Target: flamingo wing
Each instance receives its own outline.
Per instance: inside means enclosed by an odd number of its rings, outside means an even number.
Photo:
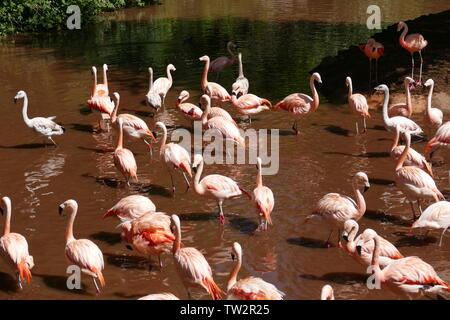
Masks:
[[[228,294],[228,298],[230,301],[233,297],[239,300],[283,300],[284,293],[277,289],[274,285],[269,283],[265,281],[260,278],[250,276],[244,279],[241,279],[235,283],[235,284],[230,290]]]
[[[355,201],[349,197],[334,193],[327,194],[319,200],[315,213],[320,215],[326,218],[331,218],[331,216],[338,221],[344,222],[349,219],[355,219],[358,215],[358,207]]]
[[[305,94],[299,93],[295,93],[290,95],[285,98],[274,107],[276,108],[280,108],[291,113],[295,115],[300,116],[307,114],[311,110],[313,99],[309,96]]]
[[[354,109],[357,113],[361,115],[365,118],[370,118],[370,115],[368,111],[369,110],[367,101],[366,97],[361,94],[354,94],[349,97],[349,103]]]
[[[270,215],[273,210],[275,201],[273,193],[271,189],[265,186],[261,186],[254,189],[254,198],[255,204],[258,210],[262,213],[269,224],[273,224],[272,223]]]
[[[47,118],[42,117],[38,117],[31,119],[35,131],[47,136],[55,134],[61,134],[65,131],[64,130],[61,126],[51,120]]]
[[[154,81],[152,88],[152,91],[158,94],[162,95],[166,95],[172,85],[172,83],[168,78],[164,77],[161,77]]]
[[[114,154],[114,159],[115,165],[120,167],[121,168],[126,172],[132,174],[136,174],[137,168],[137,166],[135,158],[133,154],[130,150],[123,148],[121,149],[116,149],[115,153]]]
[[[236,182],[230,178],[221,175],[213,174],[214,175],[209,175],[203,178],[200,182],[210,193],[214,194],[217,198],[221,198],[225,199],[238,196],[242,194],[242,192]]]
[[[72,262],[76,264],[82,268],[89,270],[96,273],[104,268],[104,262],[103,255],[101,251],[95,243],[90,240],[86,239],[78,239],[67,242],[65,251],[66,257]]]

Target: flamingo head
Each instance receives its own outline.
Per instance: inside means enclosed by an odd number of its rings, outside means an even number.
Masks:
[[[384,84],[382,84],[374,88],[374,90],[379,91],[386,91],[384,92],[388,91],[388,87]]]
[[[176,69],[174,65],[173,64],[169,64],[167,67],[168,70],[171,71],[176,71]]]
[[[92,66],[91,71],[91,72],[94,76],[97,72],[97,68],[94,66]]]
[[[234,242],[233,245],[231,255],[232,260],[235,260],[237,257],[241,257],[242,255],[242,250],[241,246],[238,242]]]
[[[413,84],[415,83],[414,79],[413,79],[410,77],[405,77],[404,83],[407,84]]]
[[[322,83],[321,77],[319,73],[316,72],[312,74],[311,78],[312,78],[318,82],[319,84],[323,84]]]
[[[350,220],[346,220],[344,224],[344,230],[342,236],[344,239],[344,240],[348,242],[348,237],[352,230],[356,228],[356,230],[359,228],[358,223],[354,220],[352,219],[348,219]]]
[[[227,44],[227,47],[234,49],[238,48],[239,46],[233,42],[231,41],[230,40]]]
[[[171,216],[171,221],[170,228],[172,233],[175,233],[175,228],[179,228],[180,226],[180,220],[178,216],[174,214],[174,215]]]
[[[178,99],[178,103],[182,103],[180,102],[187,100],[189,97],[189,92],[185,90],[183,90],[179,95]]]
[[[352,82],[351,78],[348,76],[346,78],[346,85],[349,86]]]
[[[193,161],[192,168],[195,173],[197,172],[197,168],[199,164],[203,161],[203,156],[200,154],[195,154],[194,157]]]
[[[406,23],[402,21],[401,20],[398,24],[397,28],[397,32],[401,31],[406,25]]]
[[[354,182],[359,188],[359,186],[363,186],[364,188],[364,192],[366,192],[370,187],[369,180],[367,174],[363,172],[359,172],[355,174],[354,178]]]
[[[108,68],[107,64],[103,64],[103,69],[104,71],[108,71]]]
[[[119,102],[120,96],[118,92],[114,92],[113,94],[117,102],[118,100]]]
[[[74,200],[70,199],[66,201],[58,206],[58,211],[61,216],[65,216],[66,214],[66,209],[68,208],[72,208],[72,210],[75,210],[78,206],[76,201]]]
[[[14,103],[16,103],[18,99],[24,98],[26,95],[25,91],[21,90],[18,92],[17,92],[16,96],[14,98]]]
[[[211,101],[210,97],[206,94],[204,94],[201,96],[200,103],[203,108],[206,108],[207,105],[210,105]]]
[[[428,79],[424,84],[426,87],[434,85],[434,80],[430,79]]]
[[[257,167],[258,171],[262,165],[262,159],[259,157],[257,157],[256,169]]]
[[[238,83],[233,83],[232,88],[232,95],[233,95],[237,96],[238,92],[238,91],[240,88],[240,84]]]
[[[377,234],[374,230],[370,229],[366,229],[361,235],[356,245],[356,248],[359,255],[361,255],[363,245],[367,242],[372,241],[377,235]]]
[[[200,56],[199,60],[202,61],[206,62],[210,60],[209,56],[205,55],[201,57]]]

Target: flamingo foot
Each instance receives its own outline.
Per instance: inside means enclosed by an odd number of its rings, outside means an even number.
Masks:
[[[331,243],[327,241],[326,243],[325,241],[325,248],[330,248],[331,247]]]

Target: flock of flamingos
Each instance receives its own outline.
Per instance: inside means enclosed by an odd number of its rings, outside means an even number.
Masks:
[[[214,283],[212,270],[202,253],[194,247],[183,247],[179,216],[157,212],[155,205],[149,198],[141,195],[131,195],[122,199],[105,213],[104,217],[113,216],[120,219],[121,237],[127,244],[149,259],[156,255],[162,269],[161,254],[171,253],[179,275],[190,299],[189,287],[204,288],[214,300],[222,298],[248,300],[282,299],[284,294],[273,285],[255,276],[237,280],[244,252],[237,241],[230,250],[236,263],[229,277],[226,293]],[[371,229],[367,229],[358,235],[358,221],[367,210],[363,194],[370,186],[368,175],[359,171],[354,177],[352,184],[356,199],[336,193],[325,194],[319,201],[315,210],[306,218],[306,222],[315,220],[330,231],[326,246],[334,229],[338,231],[338,243],[352,258],[365,267],[372,266],[375,279],[383,290],[389,290],[404,298],[414,298],[422,295],[435,296],[450,291],[450,285],[442,280],[431,265],[416,256],[404,257],[395,246]],[[422,70],[421,50],[428,44],[421,34],[407,34],[408,28],[404,22],[400,22],[397,30],[402,32],[399,41],[400,45],[412,54],[412,75],[405,78],[406,103],[389,106],[389,88],[382,83],[374,89],[384,93],[382,116],[386,129],[396,135],[390,154],[396,160],[395,175],[396,183],[410,202],[413,220],[412,228],[442,229],[439,247],[446,229],[450,226],[450,202],[446,201],[434,182],[432,168],[424,156],[411,148],[411,136],[420,136],[424,133],[420,126],[410,119],[412,112],[410,88],[421,84]],[[302,93],[292,93],[274,106],[269,101],[249,93],[249,80],[243,75],[242,55],[232,52],[238,47],[230,41],[226,46],[232,58],[220,57],[211,62],[208,56],[202,56],[199,60],[205,63],[201,83],[203,91],[199,105],[187,102],[190,94],[184,90],[180,93],[176,107],[191,121],[201,121],[204,130],[214,130],[241,147],[246,145],[236,122],[221,105],[231,103],[240,114],[251,117],[263,111],[282,109],[294,118],[293,131],[299,133],[297,121],[319,107],[319,96],[314,82],[322,82],[321,76],[315,72],[310,79],[312,97]],[[261,232],[265,232],[272,223],[271,214],[274,207],[274,195],[270,188],[262,184],[261,159],[257,160],[258,175],[253,193],[246,192],[232,179],[222,175],[212,174],[201,178],[204,165],[202,154],[195,154],[192,162],[188,151],[176,143],[167,143],[167,130],[164,123],[158,121],[155,126],[163,132],[159,148],[160,161],[165,163],[172,181],[172,191],[176,193],[172,176],[176,171],[183,175],[188,189],[192,178],[195,192],[217,202],[220,223],[225,224],[223,201],[245,195],[254,205]],[[97,84],[97,69],[92,67],[94,83],[88,104],[99,116],[99,130],[109,131],[112,123],[119,131],[118,143],[113,156],[116,168],[124,176],[126,183],[138,179],[136,162],[133,152],[123,146],[123,135],[143,140],[151,153],[156,137],[144,121],[132,114],[118,113],[120,97],[117,92],[113,92],[114,102],[110,97],[107,79],[107,65],[103,65],[103,84]],[[73,227],[78,207],[76,200],[68,200],[59,205],[59,213],[69,215],[66,237],[65,254],[70,263],[78,265],[84,274],[91,276],[98,294],[105,283],[103,253],[90,239],[75,239]],[[24,281],[29,283],[32,277],[33,258],[29,253],[26,239],[20,234],[10,232],[11,202],[8,197],[2,197],[2,213],[6,210],[6,221],[0,243],[4,259],[16,273],[18,285],[21,289]],[[443,114],[439,109],[431,107],[434,82],[429,78],[423,85],[429,87],[428,104],[424,114],[424,123],[436,133],[426,146],[425,153],[450,145],[450,121],[443,124]],[[26,125],[56,145],[53,136],[64,134],[65,129],[53,121],[54,117],[38,117],[30,119],[27,114],[28,100],[25,91],[19,91],[13,100],[23,99],[23,117]],[[164,106],[165,98],[172,85],[172,72],[176,70],[171,63],[167,68],[167,76],[153,80],[153,70],[149,67],[150,79],[146,103],[157,111]],[[352,79],[347,76],[348,104],[364,121],[364,129],[361,133],[356,122],[357,135],[366,132],[366,119],[371,118],[365,95],[352,92]],[[219,72],[238,62],[239,75],[233,84],[231,96],[219,83],[208,81],[208,72]],[[371,38],[361,49],[368,58],[378,60],[384,53],[382,45]],[[421,60],[419,81],[414,81],[414,52],[419,52]],[[171,293],[145,295],[142,299],[179,299]],[[333,289],[328,284],[322,288],[321,299],[334,299]],[[434,202],[422,212],[422,200]],[[341,236],[347,242],[343,246],[340,241]]]

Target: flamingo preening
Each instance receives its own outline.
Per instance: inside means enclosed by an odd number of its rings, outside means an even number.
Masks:
[[[100,293],[100,289],[97,283],[96,279],[98,279],[102,288],[106,285],[102,272],[104,268],[104,261],[102,252],[97,245],[88,239],[75,239],[73,233],[73,227],[78,208],[78,203],[74,200],[70,199],[59,205],[58,209],[61,216],[68,212],[70,216],[66,231],[66,239],[65,254],[67,259],[72,263],[80,267],[82,272],[92,277],[97,293]]]
[[[238,76],[235,81],[232,85],[232,94],[234,93],[238,98],[242,95],[244,95],[248,93],[249,87],[249,83],[248,79],[244,76],[243,70],[242,55],[241,53],[238,54],[239,66],[239,72]]]
[[[398,103],[393,105],[389,107],[388,112],[388,116],[391,118],[397,116],[402,116],[407,118],[411,118],[413,109],[412,105],[410,89],[410,85],[414,83],[413,79],[409,77],[405,77],[404,81],[406,96],[406,102],[404,103]]]
[[[362,45],[359,46],[359,48],[369,59],[369,86],[371,85],[372,81],[371,82],[372,66],[372,59],[375,59],[375,75],[376,83],[378,83],[377,77],[378,63],[378,59],[384,55],[384,46],[380,43],[376,41],[373,39],[369,39],[366,44]]]
[[[27,95],[25,91],[21,90],[16,95],[14,98],[14,103],[16,103],[18,99],[24,99],[22,111],[24,121],[26,125],[37,133],[46,137],[56,146],[58,146],[52,138],[53,135],[61,135],[65,132],[65,128],[59,125],[52,120],[56,117],[41,117],[29,118],[27,113],[28,107],[28,99]]]
[[[122,221],[129,220],[133,220],[138,218],[148,213],[153,213],[156,211],[156,207],[154,203],[147,197],[140,195],[131,195],[121,199],[103,215],[103,219],[110,216],[116,216]]]
[[[150,66],[148,69],[149,73],[149,89],[145,97],[145,101],[147,105],[148,106],[156,110],[156,111],[160,109],[162,104],[161,97],[159,94],[154,91],[153,86],[153,70]]]
[[[268,227],[268,224],[272,224],[271,213],[273,210],[275,202],[273,193],[271,189],[263,185],[262,178],[262,161],[260,157],[257,157],[257,168],[258,170],[256,182],[256,187],[253,192],[252,200],[254,205],[256,209],[256,213],[259,219],[259,229],[267,231]]]
[[[161,77],[154,81],[152,87],[151,91],[154,93],[158,94],[161,98],[163,107],[165,104],[165,98],[168,92],[172,86],[173,82],[171,71],[176,71],[176,69],[174,65],[173,64],[169,64],[166,69],[167,75],[167,77]]]
[[[201,84],[203,92],[207,94],[211,98],[211,102],[219,104],[226,101],[231,101],[231,97],[228,93],[226,89],[219,84],[214,82],[210,82],[207,80],[210,63],[210,58],[206,55],[199,58],[199,60],[205,62],[204,70],[202,75]]]
[[[366,127],[366,118],[370,118],[369,109],[366,97],[361,94],[357,93],[353,94],[353,90],[352,81],[350,77],[346,77],[346,84],[348,88],[348,104],[356,114],[362,116],[363,120],[364,128],[363,133],[367,132]],[[358,120],[355,125],[357,134],[359,134]]]
[[[117,169],[122,173],[126,180],[128,186],[130,186],[130,179],[138,180],[137,175],[137,166],[135,158],[133,154],[129,149],[123,148],[123,119],[119,118],[118,120],[119,126],[119,136],[117,146],[114,152],[114,163]]]
[[[23,289],[22,282],[25,281],[30,282],[32,277],[31,270],[34,266],[34,259],[29,253],[27,240],[23,235],[16,233],[10,232],[11,214],[12,216],[11,201],[9,197],[3,197],[1,200],[0,213],[3,215],[6,209],[6,218],[3,230],[3,235],[0,239],[0,251],[3,259],[16,273],[16,277],[19,288]]]
[[[171,220],[171,225],[174,229],[175,239],[172,251],[176,268],[181,279],[187,291],[190,300],[191,298],[189,287],[200,287],[205,289],[211,296],[215,300],[219,300],[224,292],[216,284],[213,279],[211,268],[204,256],[200,251],[193,247],[185,247],[181,248],[181,229],[179,217],[176,215],[172,215]]]
[[[424,84],[426,87],[430,87],[427,100],[427,106],[424,113],[424,121],[427,125],[429,127],[433,129],[437,129],[442,125],[443,119],[443,112],[439,109],[435,107],[433,109],[432,104],[432,98],[434,86],[434,82],[432,79],[428,79]]]
[[[227,286],[227,300],[283,300],[284,293],[277,289],[273,284],[269,283],[258,277],[249,276],[249,277],[238,280],[236,279],[242,264],[242,249],[239,243],[235,242],[234,241],[232,249],[232,259],[238,258],[236,264],[230,274]]]
[[[225,200],[235,198],[245,194],[250,200],[251,198],[248,192],[239,187],[235,181],[228,177],[222,175],[214,174],[206,176],[201,180],[200,180],[203,170],[204,162],[202,154],[195,154],[194,157],[193,166],[195,174],[194,179],[194,189],[196,193],[204,197],[216,200],[219,208],[219,218],[222,225],[225,223],[225,217],[223,211],[222,205]]]
[[[399,38],[399,42],[401,46],[411,54],[412,64],[412,73],[411,78],[415,79],[414,78],[414,53],[418,51],[420,58],[420,71],[419,80],[416,84],[421,85],[422,70],[423,60],[421,53],[422,50],[426,47],[428,43],[421,34],[418,33],[406,35],[408,32],[408,27],[406,23],[402,21],[400,21],[397,28],[397,32],[403,30]]]
[[[450,202],[446,201],[440,201],[430,205],[430,206],[426,208],[420,216],[413,224],[411,228],[441,229],[443,229],[439,242],[439,246],[441,246],[443,237],[446,231],[450,226]]]
[[[179,94],[178,101],[176,105],[177,107],[183,114],[188,120],[193,121],[201,120],[201,115],[202,117],[203,111],[199,107],[191,103],[187,103],[186,101],[188,100],[190,96],[188,91],[184,90]]]
[[[310,86],[313,96],[312,98],[306,94],[300,93],[295,93],[291,94],[275,105],[274,109],[280,108],[290,113],[294,119],[294,123],[292,128],[297,136],[299,132],[297,125],[297,121],[301,118],[313,112],[318,108],[319,104],[319,96],[314,84],[314,80],[321,84],[322,83],[321,76],[317,72],[312,74],[310,78]]]

